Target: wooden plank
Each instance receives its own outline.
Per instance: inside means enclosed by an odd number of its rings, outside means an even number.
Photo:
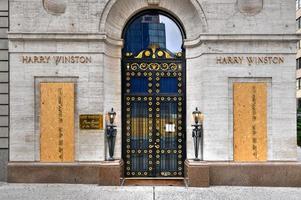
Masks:
[[[40,105],[41,109],[40,118],[40,130],[41,162],[74,162],[74,83],[40,83],[40,94],[41,98]]]
[[[234,160],[237,161],[247,162],[258,161],[267,161],[267,83],[234,83],[233,90],[234,94]]]

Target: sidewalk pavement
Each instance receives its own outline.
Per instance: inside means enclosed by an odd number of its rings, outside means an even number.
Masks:
[[[59,184],[11,184],[0,182],[0,200],[78,200],[151,200],[212,200],[284,200],[301,200],[301,188],[282,188],[260,187],[225,187],[196,188],[174,187],[161,187],[157,186],[153,187],[149,186],[134,187],[130,186],[124,187],[103,187],[95,185],[81,185]],[[298,153],[299,161],[301,161],[301,148],[298,148]]]
[[[278,188],[256,187],[221,187],[199,188],[171,187],[135,187],[128,186],[126,187],[102,187],[95,185],[79,185],[57,184],[14,184],[0,183],[0,199],[3,200],[73,200],[77,199],[82,200],[170,200],[202,200],[200,199],[209,200],[278,200],[301,200],[301,188]]]

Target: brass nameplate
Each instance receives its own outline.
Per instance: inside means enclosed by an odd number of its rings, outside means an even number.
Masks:
[[[267,83],[234,83],[234,140],[234,160],[237,161],[247,162],[260,161],[267,161]]]
[[[40,94],[41,98],[40,103],[40,155],[41,162],[74,162],[74,83],[40,83]]]
[[[100,115],[80,115],[80,129],[92,130],[95,129],[103,129],[103,115],[99,114]]]

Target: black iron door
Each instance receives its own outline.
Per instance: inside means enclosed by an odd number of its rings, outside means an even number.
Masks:
[[[181,52],[175,55],[162,49],[153,44],[150,48],[143,51],[136,55],[129,53],[125,53],[123,61],[123,158],[125,162],[125,177],[182,177],[186,152],[185,151],[185,90],[185,59]]]

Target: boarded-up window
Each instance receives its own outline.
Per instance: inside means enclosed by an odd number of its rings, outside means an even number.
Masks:
[[[234,160],[237,161],[249,162],[256,161],[267,161],[267,83],[234,83],[234,89],[233,87],[234,95]]]
[[[74,83],[40,83],[40,94],[41,98],[40,103],[40,126],[41,162],[74,162]]]

